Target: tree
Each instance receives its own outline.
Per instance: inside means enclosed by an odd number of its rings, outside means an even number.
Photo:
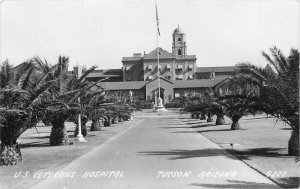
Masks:
[[[224,117],[226,113],[226,107],[223,106],[217,102],[217,100],[213,102],[212,103],[212,104],[210,108],[210,110],[212,113],[213,114],[217,116],[216,123],[216,125],[225,125],[226,123]]]
[[[93,131],[97,131],[101,130],[101,126],[102,126],[100,121],[99,120],[105,117],[104,116],[106,110],[104,108],[100,108],[96,109],[97,108],[93,109],[92,109],[89,114],[89,119],[93,121],[92,122],[90,130]]]
[[[98,94],[102,93],[104,91],[92,91],[91,88],[96,86],[96,83],[89,82],[85,80],[86,76],[93,71],[97,67],[92,67],[85,72],[82,76],[78,78],[76,74],[72,74],[68,72],[68,68],[69,58],[67,57],[60,56],[57,63],[51,73],[51,77],[57,78],[54,83],[49,90],[47,97],[45,100],[49,105],[46,109],[47,117],[45,119],[52,123],[52,128],[50,136],[50,145],[64,145],[69,144],[69,141],[65,125],[64,123],[69,119],[73,118],[74,122],[78,124],[75,118],[80,113],[84,115],[86,109],[85,105],[89,103],[89,100]]]
[[[270,49],[271,56],[264,52],[262,53],[268,63],[266,67],[262,68],[249,63],[242,63],[238,65],[237,73],[258,84],[260,88],[260,96],[259,100],[260,106],[259,105],[260,110],[281,120],[288,124],[293,130],[288,146],[288,151],[290,155],[299,155],[299,51],[295,49],[291,49],[288,57],[286,58],[278,48],[274,47]]]
[[[225,107],[225,115],[231,119],[232,120],[231,129],[232,130],[237,130],[241,129],[241,125],[240,125],[239,121],[242,117],[247,115],[250,113],[254,115],[256,111],[256,106],[254,102],[250,97],[242,95],[225,95],[227,96],[220,97],[219,100],[219,104],[223,107]]]
[[[218,98],[217,103],[213,107],[217,109],[213,110],[221,115],[224,114],[232,120],[231,130],[237,130],[241,129],[241,124],[240,126],[239,120],[244,116],[250,114],[254,115],[257,111],[257,107],[258,103],[257,101],[258,91],[258,86],[253,83],[248,82],[247,78],[240,76],[236,76],[227,80],[220,84],[216,90],[216,95]]]
[[[108,102],[109,103],[100,104],[100,106],[106,110],[105,113],[105,120],[106,118],[105,124],[106,126],[110,126],[110,124],[118,123],[120,119],[120,121],[127,121],[131,118],[132,114],[132,112],[137,109],[135,109],[135,103],[132,103],[130,99],[129,94],[125,93],[116,93],[116,92],[110,94],[106,96],[106,102]]]
[[[46,90],[55,82],[51,80],[47,81],[45,79],[48,73],[43,73],[35,62],[35,59],[32,59],[27,62],[23,63],[23,70],[19,69],[13,70],[11,65],[6,60],[1,66],[0,75],[1,79],[0,98],[0,117],[1,139],[1,144],[0,165],[13,165],[22,162],[22,156],[19,144],[17,142],[18,137],[29,128],[33,127],[44,115],[42,110],[43,108],[41,101]],[[40,74],[35,74],[37,72]]]
[[[215,98],[213,90],[210,87],[204,94],[202,99],[202,103],[201,103],[204,109],[203,114],[206,114],[207,116],[207,122],[213,122],[213,117],[214,113],[212,107],[213,109],[213,105],[215,102],[216,98]]]
[[[191,102],[189,97],[185,96],[181,96],[181,97],[174,98],[172,101],[173,103],[178,104],[179,107],[184,108],[189,106],[192,105],[192,102]]]
[[[86,124],[88,120],[92,120],[91,131],[101,130],[100,125],[99,119],[104,117],[104,110],[98,107],[104,102],[105,96],[104,92],[103,88],[102,88],[98,86],[94,88],[94,89],[90,91],[86,91],[86,94],[81,96],[80,98],[80,102],[81,114],[82,114],[81,119],[81,132],[83,136],[87,136],[88,131],[87,130]],[[78,134],[78,114],[75,114],[77,115],[71,117],[69,121],[72,121],[77,125],[74,134],[75,138]]]
[[[193,118],[197,118],[198,119],[200,115],[200,120],[204,120],[206,119],[205,115],[207,115],[207,122],[212,122],[213,120],[213,116],[217,114],[216,125],[224,125],[225,123],[224,117],[225,113],[225,108],[218,103],[218,97],[213,89],[210,88],[204,92],[201,96],[194,96],[189,98],[189,106],[185,107],[182,111],[183,112],[189,112],[191,113]]]

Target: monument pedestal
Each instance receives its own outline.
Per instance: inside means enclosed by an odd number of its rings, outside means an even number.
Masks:
[[[158,104],[155,108],[154,111],[157,112],[166,112],[167,111],[163,105],[162,103],[162,99],[160,98],[158,98]]]

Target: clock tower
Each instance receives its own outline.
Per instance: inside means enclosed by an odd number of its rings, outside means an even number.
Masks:
[[[179,26],[174,30],[172,37],[173,35],[172,52],[174,54],[180,56],[186,56],[187,54],[186,39],[186,35]]]

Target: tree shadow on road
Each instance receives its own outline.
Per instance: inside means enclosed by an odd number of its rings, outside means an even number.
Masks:
[[[223,184],[208,184],[194,183],[190,185],[196,186],[208,188],[234,188],[241,189],[239,188],[246,189],[269,189],[280,188],[280,187],[274,184],[262,183],[251,182],[243,181],[232,180],[228,180],[229,183]]]
[[[181,129],[179,128],[183,129],[181,128],[187,129],[190,127],[184,126],[186,127],[174,126],[175,127],[169,126],[170,127],[166,126],[168,127],[160,127],[158,128],[167,129]]]
[[[186,119],[184,120],[189,119],[191,118],[181,117],[177,117],[173,118],[175,117],[171,117],[167,119],[176,119],[174,120],[182,119]]]
[[[192,119],[190,120],[183,120],[182,122],[188,123],[191,122],[195,122],[202,123],[206,120]]]
[[[291,130],[292,132],[292,128],[281,128],[281,130]]]
[[[151,156],[167,156],[169,160],[176,160],[180,159],[197,158],[203,157],[220,156],[227,156],[226,154],[225,150],[221,149],[207,148],[209,149],[195,150],[178,150],[160,151],[149,151],[139,152],[139,154]],[[232,157],[230,156],[228,156],[228,157]]]
[[[200,122],[187,122],[184,124],[188,125],[199,124],[204,124]]]
[[[234,132],[236,130],[226,129],[212,129],[208,130],[198,131],[200,133],[208,132],[212,132],[225,131],[230,131]]]
[[[190,127],[193,128],[199,128],[206,127],[217,126],[219,126],[214,123],[207,123],[205,124],[200,124],[192,126]]]
[[[300,184],[300,177],[286,177],[278,179],[280,180],[280,183],[278,183],[281,187],[286,188],[299,188]]]
[[[188,126],[186,124],[182,123],[168,123],[168,125],[183,125]]]
[[[174,125],[182,126],[186,126],[186,128],[195,128],[204,127],[219,126],[214,124],[216,123],[209,123],[205,124],[197,122],[192,122],[194,123],[168,123],[168,125],[176,126]]]
[[[175,132],[170,132],[173,133],[199,133],[196,131],[173,131]]]
[[[22,147],[20,148],[24,148],[39,147],[49,147],[50,146],[49,142],[30,142],[26,143],[23,144],[22,142],[20,146]]]
[[[191,158],[209,157],[216,156],[224,156],[235,159],[245,160],[249,160],[252,156],[273,157],[288,157],[286,158],[292,157],[287,155],[282,152],[282,148],[257,148],[244,150],[238,151],[240,150],[228,149],[224,150],[226,149],[206,148],[208,149],[194,150],[180,150],[180,149],[164,151],[150,151],[138,152],[139,154],[151,156],[166,156],[170,160],[184,159]],[[228,155],[231,154],[233,155]]]
[[[251,156],[271,157],[277,157],[284,158],[284,157],[288,158],[292,156],[290,156],[284,152],[285,150],[285,148],[251,148],[253,149],[240,150],[230,149],[226,149],[226,151],[234,155],[239,159],[243,160],[247,160],[251,159]]]

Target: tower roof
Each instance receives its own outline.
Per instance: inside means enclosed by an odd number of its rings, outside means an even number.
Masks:
[[[174,30],[173,34],[176,33],[183,33],[183,31],[179,26],[178,24],[178,27]]]

